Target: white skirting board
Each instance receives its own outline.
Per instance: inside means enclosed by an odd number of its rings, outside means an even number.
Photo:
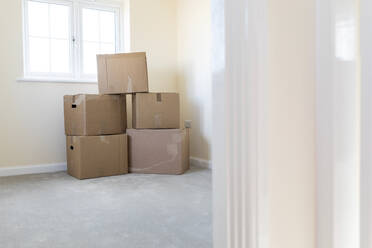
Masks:
[[[0,177],[12,176],[23,175],[33,174],[48,173],[58,172],[67,170],[67,166],[65,162],[64,163],[60,163],[46,164],[38,165],[20,166],[8,167],[0,168]],[[190,164],[193,166],[211,169],[211,162],[209,161],[193,157],[190,157]]]
[[[1,168],[0,166],[0,177],[10,176],[25,175],[31,174],[50,173],[55,172],[66,171],[67,170],[67,166],[65,162],[63,163],[59,163],[47,164],[37,165],[21,166],[7,167]]]
[[[190,157],[190,162],[191,166],[201,167],[203,168],[212,169],[212,166],[210,161],[198,158],[192,157]]]

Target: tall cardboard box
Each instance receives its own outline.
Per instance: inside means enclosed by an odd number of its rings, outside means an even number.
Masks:
[[[182,174],[189,169],[189,133],[188,129],[159,129],[155,130],[147,129],[142,130],[134,129],[127,129],[127,133],[129,142],[129,171],[135,173],[160,174]]]
[[[128,173],[128,157],[127,134],[121,134],[119,135],[95,136],[66,136],[67,162],[68,172],[70,175],[79,179],[84,179],[101,177],[125,174]]]
[[[100,94],[121,94],[143,92],[148,92],[148,79],[147,66],[146,53],[142,52],[137,53],[127,53],[115,54],[97,55],[98,83]]]
[[[180,101],[178,93],[138,93],[132,96],[132,127],[136,129],[175,129],[180,128]]]
[[[125,95],[87,95],[82,94],[78,95],[68,95],[64,96],[64,106],[65,128],[65,134],[68,135],[82,136],[87,135],[101,135],[125,133],[127,124],[126,113],[126,102]]]

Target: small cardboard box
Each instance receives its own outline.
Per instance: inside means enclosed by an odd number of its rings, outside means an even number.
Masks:
[[[136,129],[165,129],[180,128],[180,101],[178,93],[139,93],[132,96],[132,127]]]
[[[68,173],[72,176],[80,179],[84,179],[101,177],[125,174],[128,173],[128,157],[127,134],[121,134],[119,135],[97,136],[66,136],[67,161]]]
[[[146,129],[142,130],[132,129],[128,129],[127,132],[129,144],[129,171],[134,173],[157,174],[182,174],[189,169],[189,133],[188,129],[160,129],[156,130]]]
[[[98,82],[100,94],[119,94],[143,92],[148,92],[148,77],[146,56],[146,52],[141,52],[137,53],[125,53],[117,54],[97,55]]]
[[[127,127],[126,102],[125,95],[86,95],[82,94],[80,95],[68,95],[64,96],[64,106],[65,128],[65,134],[70,136],[97,135],[104,135],[125,133],[126,127]]]

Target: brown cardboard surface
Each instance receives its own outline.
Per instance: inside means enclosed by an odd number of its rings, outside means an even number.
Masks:
[[[138,93],[132,96],[132,127],[136,129],[163,129],[180,128],[180,101],[178,93]]]
[[[125,53],[115,54],[97,55],[98,82],[100,94],[119,94],[143,92],[148,92],[148,78],[146,54],[145,52],[140,52],[136,53]]]
[[[129,171],[135,173],[162,174],[182,174],[189,169],[189,133],[188,129],[160,129],[156,130],[146,129],[141,130],[135,129],[128,129],[127,132],[129,144]]]
[[[83,94],[79,95],[68,95],[64,96],[65,135],[72,135],[76,136],[81,135],[104,135],[125,133],[125,131],[127,126],[126,103],[125,95],[86,95]]]
[[[70,175],[79,179],[84,179],[108,176],[119,175],[128,173],[128,143],[126,134],[121,134],[119,135],[95,136],[66,136],[67,162],[68,172]]]

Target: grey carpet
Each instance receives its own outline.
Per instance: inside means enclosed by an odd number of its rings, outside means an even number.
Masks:
[[[211,181],[211,171],[199,168],[192,168],[189,172],[181,176],[149,175],[132,174],[120,176],[86,180],[80,181],[69,176],[65,172],[0,178],[0,247],[4,248],[45,247],[117,247],[140,248],[202,248],[212,247]]]

